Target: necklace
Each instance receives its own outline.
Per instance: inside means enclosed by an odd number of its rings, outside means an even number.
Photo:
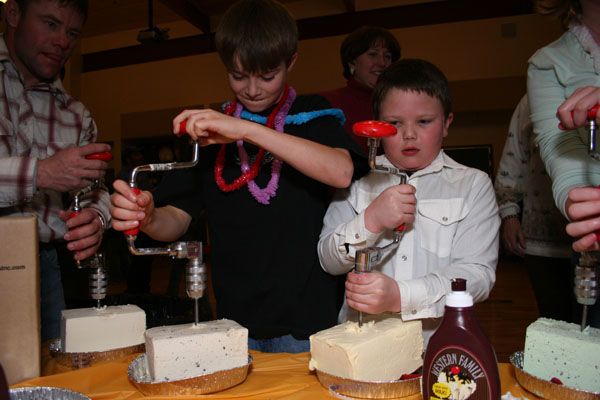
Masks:
[[[345,124],[346,119],[341,109],[335,108],[328,109],[324,109],[306,112],[302,112],[292,115],[287,115],[285,119],[285,125],[301,125],[314,119],[324,116],[331,116],[338,119],[341,125]],[[267,117],[251,113],[247,110],[243,110],[240,117],[244,119],[263,124],[267,122]]]
[[[219,150],[215,164],[214,174],[216,183],[221,190],[227,192],[234,191],[247,184],[250,192],[257,201],[262,204],[269,204],[270,199],[276,195],[279,180],[282,161],[274,157],[271,167],[271,177],[266,187],[262,189],[255,183],[254,179],[258,174],[265,155],[265,150],[261,148],[254,161],[250,167],[248,163],[248,155],[243,145],[243,141],[238,139],[237,143],[238,153],[241,163],[240,167],[242,174],[231,183],[229,184],[224,181],[222,174],[224,166],[226,145],[222,145]],[[286,86],[282,97],[266,120],[266,126],[282,133],[285,123],[285,119],[295,98],[295,93],[294,89]],[[226,114],[239,118],[244,108],[235,100],[228,104],[225,110]]]

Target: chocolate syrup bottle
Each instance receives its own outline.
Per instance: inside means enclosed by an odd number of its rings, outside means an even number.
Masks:
[[[466,291],[466,280],[460,278],[452,280],[452,292],[447,296],[444,316],[441,325],[431,337],[426,350],[423,368],[422,391],[424,400],[456,400],[460,399],[479,400],[499,400],[501,396],[500,378],[495,353],[489,341],[475,319],[472,296]]]

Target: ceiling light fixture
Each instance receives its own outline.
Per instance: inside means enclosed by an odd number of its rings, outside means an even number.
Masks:
[[[169,28],[161,28],[154,25],[153,16],[154,18],[153,5],[153,0],[148,0],[148,28],[143,30],[139,31],[137,38],[138,42],[143,44],[161,42],[167,40],[169,37],[168,32]]]

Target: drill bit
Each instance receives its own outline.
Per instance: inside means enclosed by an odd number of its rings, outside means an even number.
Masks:
[[[382,255],[382,249],[375,247],[368,247],[356,251],[355,260],[355,269],[354,269],[356,273],[371,273],[373,266],[377,264],[380,260]],[[362,311],[359,311],[358,320],[358,324],[360,328],[363,324],[363,315]]]
[[[594,305],[599,296],[600,293],[598,289],[598,258],[600,254],[597,252],[582,252],[578,265],[575,267],[574,288],[574,292],[578,303],[582,305],[582,318],[580,328],[582,332],[585,329],[587,325],[588,306]]]
[[[357,250],[355,257],[355,273],[366,273],[371,271],[371,267],[369,261],[370,256],[368,247],[367,249]],[[358,311],[358,324],[361,328],[363,324],[363,315],[362,311]]]
[[[204,296],[205,292],[207,279],[206,272],[206,267],[202,260],[202,248],[199,242],[191,246],[195,249],[193,256],[188,257],[188,263],[186,266],[186,292],[189,297],[194,300],[194,324],[198,325],[200,321],[199,314],[199,299]]]

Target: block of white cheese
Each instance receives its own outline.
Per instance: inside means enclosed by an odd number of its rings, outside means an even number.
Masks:
[[[144,343],[144,334],[146,327],[146,319],[145,312],[136,305],[118,305],[100,308],[91,308],[69,309],[62,311],[61,328],[61,343],[63,352],[100,352],[134,346]]]
[[[155,327],[147,330],[145,334],[146,354],[150,376],[153,382],[160,382],[186,379],[243,366],[248,364],[248,330],[234,321],[222,319],[202,323]]]
[[[310,336],[310,343],[311,359],[309,365],[310,370],[318,370],[338,377],[361,381],[393,381],[398,379],[404,374],[412,373],[422,366],[423,341],[421,321],[412,321],[404,322],[398,317],[390,316],[380,320],[376,319],[365,323],[360,328],[357,322],[347,322],[319,332]]]
[[[600,329],[588,327],[582,332],[579,325],[546,318],[540,318],[528,326],[526,333],[523,366],[524,371],[541,379],[548,380],[556,377],[565,385],[577,389],[594,392],[600,392]]]

